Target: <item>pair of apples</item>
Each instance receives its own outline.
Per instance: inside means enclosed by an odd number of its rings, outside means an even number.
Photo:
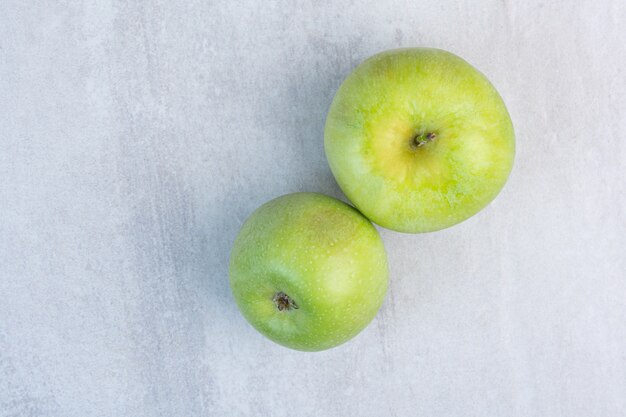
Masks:
[[[328,113],[325,129],[325,149],[330,167],[340,187],[356,208],[328,196],[311,193],[296,193],[279,197],[258,208],[244,224],[235,242],[230,259],[230,285],[238,306],[246,319],[260,332],[275,342],[297,350],[318,351],[334,347],[354,337],[373,319],[382,304],[388,285],[387,257],[381,238],[370,220],[392,230],[414,233],[435,231],[454,225],[476,214],[496,196],[506,181],[513,165],[515,142],[511,120],[501,97],[486,77],[461,58],[440,49],[411,48],[384,52],[367,59],[351,73],[338,90]]]

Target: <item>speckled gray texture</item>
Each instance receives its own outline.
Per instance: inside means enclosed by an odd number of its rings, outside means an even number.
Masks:
[[[626,5],[623,1],[340,1],[91,1],[0,1],[0,417],[181,416],[617,416],[626,415],[626,40],[624,36]],[[322,139],[325,114],[340,80],[362,59],[386,48],[426,45],[452,50],[482,70],[497,85],[510,109],[519,140],[516,164],[510,181],[496,201],[474,218],[451,229],[423,236],[382,232],[391,264],[391,287],[381,313],[359,337],[338,348],[313,355],[287,350],[260,337],[237,312],[226,281],[229,249],[244,218],[262,202],[291,191],[315,191],[342,197],[325,162]]]

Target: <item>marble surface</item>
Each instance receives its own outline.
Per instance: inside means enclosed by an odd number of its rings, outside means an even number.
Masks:
[[[0,416],[14,416],[525,416],[626,416],[626,36],[626,4],[621,0],[573,1],[290,1],[35,1],[0,1]],[[226,274],[229,250],[240,225],[254,208],[271,198],[293,191],[316,191],[342,198],[325,161],[322,141],[325,113],[341,80],[365,57],[385,49],[419,45],[450,49],[481,69],[496,84],[509,108],[519,137],[516,164],[506,189],[485,211],[459,226],[433,234],[407,235],[381,230],[390,257],[391,283],[385,304],[374,322],[354,340],[334,350],[313,354],[290,351],[263,339],[240,317],[229,291]]]

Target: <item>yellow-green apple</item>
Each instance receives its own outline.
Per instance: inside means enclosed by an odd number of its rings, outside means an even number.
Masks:
[[[404,232],[429,232],[452,226],[474,215],[495,198],[507,180],[513,164],[515,149],[514,131],[509,115],[501,97],[486,77],[458,56],[442,50],[423,48],[410,48],[384,52],[367,59],[352,72],[340,87],[330,107],[325,128],[325,150],[333,174],[347,197],[369,219],[386,228]]]
[[[317,351],[334,347],[354,337],[373,319],[382,304],[387,287],[388,271],[386,254],[381,238],[372,224],[354,208],[334,198],[314,193],[296,193],[280,197],[261,206],[246,221],[235,241],[230,260],[230,283],[233,295],[243,315],[253,327],[273,341],[296,350]]]

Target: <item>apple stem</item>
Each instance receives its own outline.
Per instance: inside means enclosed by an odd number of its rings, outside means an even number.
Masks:
[[[420,147],[432,141],[436,138],[436,134],[432,132],[428,132],[430,133],[419,133],[415,136],[413,138],[411,142],[411,147],[415,149],[415,148]]]
[[[299,308],[293,299],[291,299],[288,295],[281,291],[274,295],[273,300],[275,304],[279,311],[283,311],[287,310],[288,311],[293,309],[297,309]]]

